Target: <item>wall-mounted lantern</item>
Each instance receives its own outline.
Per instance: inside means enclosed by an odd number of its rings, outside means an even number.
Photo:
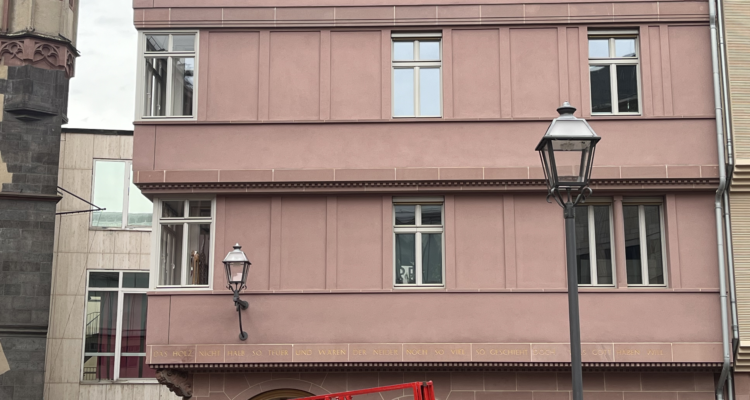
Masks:
[[[251,264],[242,250],[240,244],[235,244],[232,251],[228,253],[223,261],[225,268],[227,280],[227,288],[232,290],[234,303],[239,316],[240,340],[246,340],[248,335],[242,328],[241,310],[247,309],[249,305],[247,301],[244,301],[239,298],[239,292],[246,287],[246,282],[248,270]]]

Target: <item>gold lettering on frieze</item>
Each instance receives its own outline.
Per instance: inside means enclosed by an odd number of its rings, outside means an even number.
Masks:
[[[596,349],[591,351],[591,354],[595,356],[600,356],[611,355],[611,351],[608,349]],[[585,351],[584,349],[584,353],[585,355]]]
[[[295,355],[301,355],[308,356],[312,355],[312,350],[308,349],[307,350],[297,349],[299,350],[295,350]]]
[[[327,356],[338,356],[347,355],[346,350],[336,349],[321,350],[323,349],[319,350],[318,349],[318,354],[322,356],[324,355]]]
[[[383,356],[398,356],[399,354],[399,350],[397,349],[381,349],[377,350],[372,350],[372,355]]]
[[[251,353],[252,356],[261,356],[263,355],[262,350],[252,350]]]
[[[184,350],[180,351],[176,350],[171,354],[175,357],[189,357],[193,356],[193,351],[191,350]]]
[[[231,356],[236,357],[245,356],[245,351],[243,350],[231,350],[227,351],[227,356]]]
[[[616,354],[618,355],[633,356],[639,355],[641,354],[640,350],[629,349],[625,349],[623,350],[617,350]]]
[[[434,351],[436,355],[444,355],[444,350],[440,349],[435,349]]]
[[[492,355],[515,356],[521,356],[528,355],[528,349],[508,349],[502,348],[496,349],[494,348],[489,350],[489,354]],[[483,349],[477,349],[476,352],[477,355],[485,355],[487,350]]]
[[[271,356],[284,356],[289,355],[288,350],[268,350],[268,355]]]
[[[168,357],[168,353],[165,351],[154,351],[153,350],[152,355],[154,358],[159,357]]]
[[[533,355],[540,356],[556,355],[556,351],[553,349],[534,349],[533,351]]]
[[[465,355],[464,349],[451,349],[451,354],[456,355]]]
[[[648,350],[647,354],[650,355],[658,355],[663,356],[663,350],[655,349],[650,349],[652,350]]]
[[[427,350],[423,349],[418,349],[410,350],[412,349],[407,349],[406,352],[409,355],[427,355]]]
[[[208,351],[199,351],[199,355],[205,357],[215,357],[220,356],[220,351],[218,350],[212,350]]]
[[[351,355],[358,356],[363,356],[367,355],[367,351],[363,349],[354,349],[356,350],[352,350]]]

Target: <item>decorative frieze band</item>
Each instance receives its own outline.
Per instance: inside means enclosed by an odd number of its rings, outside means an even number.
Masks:
[[[14,66],[33,65],[40,68],[65,71],[68,78],[74,77],[75,63],[75,59],[78,55],[77,51],[73,48],[71,44],[56,40],[34,35],[25,36],[5,37],[0,40],[0,63],[9,66]]]
[[[379,343],[345,344],[229,344],[207,345],[149,345],[147,351],[148,363],[154,365],[208,364],[223,365],[282,363],[461,363],[570,363],[570,345],[562,343],[455,343],[447,344],[425,343]],[[722,361],[721,343],[584,343],[582,347],[582,361],[589,363],[716,363]]]

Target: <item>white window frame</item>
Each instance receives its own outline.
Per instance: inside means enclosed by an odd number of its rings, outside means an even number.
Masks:
[[[182,120],[197,120],[197,116],[199,77],[199,57],[200,31],[196,30],[170,30],[166,31],[140,31],[138,43],[138,53],[136,101],[135,121],[168,119],[169,120],[177,119]],[[182,57],[194,57],[193,96],[193,115],[189,116],[177,116],[169,115],[172,111],[172,67],[173,57]],[[145,116],[145,94],[146,90],[145,67],[145,58],[167,57],[167,82],[165,106],[166,111],[164,116]],[[195,47],[193,52],[183,52],[171,51],[146,53],[146,39],[147,35],[169,35],[168,46],[168,50],[172,45],[172,35],[179,35],[182,34],[195,34]]]
[[[132,160],[124,159],[108,159],[96,158],[93,160],[92,173],[92,179],[91,183],[92,187],[91,196],[92,201],[96,206],[100,206],[94,199],[97,172],[96,170],[98,161],[111,162],[125,162],[124,184],[123,193],[124,193],[122,223],[120,227],[110,227],[94,226],[93,223],[96,217],[94,212],[90,212],[89,225],[89,230],[119,230],[142,231],[151,231],[151,226],[134,226],[128,225],[129,203],[130,177],[132,170]]]
[[[87,270],[86,279],[86,290],[84,300],[84,306],[83,341],[81,357],[80,378],[80,383],[102,383],[100,382],[112,383],[126,381],[129,383],[152,383],[156,382],[156,378],[119,378],[120,362],[123,355],[121,351],[123,304],[124,305],[124,294],[147,294],[149,288],[123,288],[123,274],[128,272],[149,274],[149,280],[151,280],[151,273],[147,270]],[[97,291],[118,292],[117,317],[117,324],[115,346],[114,380],[84,380],[84,364],[86,355],[97,356],[112,356],[108,353],[87,353],[85,348],[86,332],[86,316],[88,316],[88,294],[92,291]],[[93,272],[119,272],[118,288],[109,287],[95,288],[89,288],[90,274]],[[146,357],[147,353],[125,353],[124,356],[141,356]]]
[[[167,197],[154,199],[154,213],[152,233],[151,271],[150,288],[156,290],[212,290],[213,283],[216,217],[216,197],[196,196],[182,196],[180,197]],[[159,285],[160,276],[161,238],[161,226],[180,223],[180,221],[183,225],[182,249],[188,249],[188,243],[187,224],[210,224],[209,262],[208,285]],[[173,218],[161,218],[162,204],[166,201],[183,201],[185,206],[185,217]],[[211,201],[211,217],[189,217],[189,201]],[[187,282],[187,256],[183,254],[182,259],[182,267],[181,282]]]
[[[443,114],[443,81],[442,68],[443,52],[442,33],[438,32],[422,33],[415,32],[413,33],[392,33],[391,38],[391,58],[392,62],[391,75],[391,98],[392,112],[391,114],[393,118],[442,118]],[[421,67],[430,68],[437,68],[439,72],[439,115],[420,115],[420,76],[419,71]],[[408,69],[413,67],[414,75],[414,115],[408,116],[396,116],[395,109],[395,69]],[[435,42],[439,42],[439,48],[440,60],[421,61],[419,55],[419,43],[421,40]],[[397,61],[394,59],[396,42],[414,42],[414,60],[408,61]]]
[[[588,199],[586,203],[578,206],[587,208],[588,224],[588,238],[590,257],[589,262],[590,268],[591,284],[578,284],[579,287],[614,287],[617,285],[616,264],[614,229],[613,207],[611,202],[602,201],[597,199]],[[611,252],[612,278],[612,284],[598,284],[598,274],[596,252],[596,235],[594,211],[594,206],[607,206],[609,211],[609,229]]]
[[[393,284],[394,288],[445,288],[445,206],[443,198],[413,198],[415,199],[394,198],[392,205],[393,246],[392,250],[393,256],[392,266],[393,276]],[[438,284],[422,284],[422,242],[421,233],[441,233],[441,245],[442,283]],[[415,233],[415,284],[396,284],[396,234],[401,234],[404,233]],[[441,205],[441,225],[421,225],[421,205]],[[415,221],[416,225],[396,225],[395,205],[415,205]]]
[[[623,206],[638,206],[639,230],[639,240],[641,264],[641,272],[644,283],[638,284],[633,284],[627,283],[627,287],[667,287],[669,282],[668,277],[667,259],[666,236],[664,218],[664,208],[663,201],[655,199],[633,199],[623,199]],[[662,255],[662,268],[664,280],[664,284],[652,284],[649,282],[647,249],[645,243],[646,238],[645,215],[644,205],[655,205],[659,206],[660,220],[661,249]]]
[[[640,63],[640,44],[639,35],[637,30],[630,30],[626,31],[589,31],[587,41],[587,48],[590,39],[609,39],[609,57],[605,58],[594,58],[588,57],[589,66],[609,66],[610,72],[610,83],[612,112],[593,112],[593,96],[591,96],[592,85],[591,82],[591,73],[588,74],[589,80],[590,104],[592,116],[603,115],[642,115],[643,111],[641,70]],[[636,65],[636,70],[638,105],[639,112],[619,112],[618,92],[616,68],[617,65]],[[627,39],[631,38],[635,40],[635,57],[615,57],[615,39]]]

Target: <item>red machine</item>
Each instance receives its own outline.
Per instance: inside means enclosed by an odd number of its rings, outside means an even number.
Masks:
[[[413,400],[435,400],[432,380],[427,382],[414,382],[395,385],[350,391],[295,399],[298,400],[352,400],[353,396],[375,393],[393,391],[407,389],[413,389]]]

